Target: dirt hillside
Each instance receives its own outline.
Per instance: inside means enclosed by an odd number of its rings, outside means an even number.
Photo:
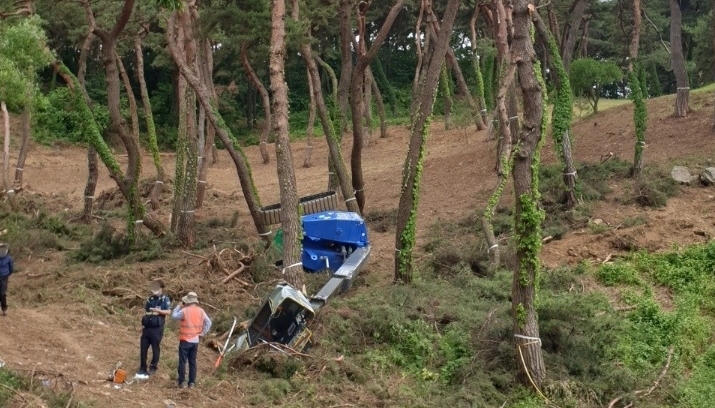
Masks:
[[[138,350],[138,309],[129,312],[129,318],[113,315],[84,303],[83,292],[86,288],[67,285],[53,286],[67,269],[62,253],[50,252],[39,257],[16,259],[19,271],[11,280],[9,317],[0,318],[0,357],[10,368],[50,380],[51,386],[61,387],[71,381],[75,387],[75,398],[91,402],[101,407],[166,407],[165,400],[171,400],[181,407],[241,407],[247,405],[247,397],[233,382],[210,378],[210,368],[215,354],[203,347],[200,352],[200,387],[197,391],[172,389],[172,382],[166,369],[149,383],[130,385],[115,389],[102,380],[114,362],[123,361],[129,369],[135,369]],[[686,188],[662,210],[647,210],[615,201],[601,202],[594,206],[593,217],[602,220],[611,229],[605,234],[594,235],[584,231],[575,231],[544,246],[543,263],[552,267],[585,259],[601,261],[630,249],[618,244],[624,240],[631,242],[633,247],[657,250],[704,241],[715,234],[713,208],[715,189]],[[438,221],[460,219],[482,207],[495,184],[494,166],[495,142],[486,140],[486,133],[460,129],[446,131],[440,122],[432,124],[425,167],[419,214],[418,235],[423,238],[428,227]],[[674,163],[703,164],[714,158],[711,94],[695,93],[692,97],[693,112],[688,118],[675,120],[669,117],[673,101],[671,96],[649,101],[649,118],[645,161],[668,167]],[[78,147],[53,148],[33,146],[25,166],[26,185],[24,193],[58,211],[76,212],[80,210],[86,172],[86,151]],[[408,131],[403,127],[391,127],[387,139],[373,138],[363,155],[368,212],[393,210],[397,206],[402,167],[408,141]],[[576,159],[581,162],[598,160],[611,153],[629,161],[633,153],[632,107],[628,104],[578,122],[574,127]],[[222,153],[218,164],[211,168],[206,205],[197,215],[201,221],[214,217],[228,217],[239,210],[239,221],[249,234],[253,233],[234,168],[227,154]],[[113,266],[74,265],[74,273],[120,277],[122,273],[144,276],[161,267],[191,267],[197,260],[178,253],[156,264]],[[315,140],[312,168],[296,167],[299,194],[306,195],[323,191],[327,183],[327,149],[324,140]],[[269,204],[278,200],[275,163],[263,165],[257,148],[249,146],[246,150],[263,204]],[[387,285],[391,280],[394,232],[374,233],[370,237],[375,245],[369,272]],[[176,334],[169,328],[164,339],[164,359],[175,359]],[[36,299],[19,300],[13,296],[13,287],[37,287]],[[105,169],[101,168],[98,192],[115,187]],[[295,161],[301,162],[307,145],[300,141],[293,144]],[[624,219],[643,216],[646,223],[629,228],[621,227]],[[143,176],[149,178],[154,174],[149,155],[144,155]],[[556,162],[550,142],[545,145],[543,157],[548,164]],[[72,293],[73,302],[52,302],[55,293]],[[369,406],[335,396],[336,406]],[[143,295],[144,287],[135,283],[142,279],[127,279],[129,289]],[[162,154],[168,174],[173,174],[173,155]],[[343,152],[349,153],[351,139],[346,137]],[[503,200],[511,200],[508,191]]]

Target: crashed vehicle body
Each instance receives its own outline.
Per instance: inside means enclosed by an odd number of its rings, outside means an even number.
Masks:
[[[312,334],[307,327],[308,323],[333,295],[348,290],[364,265],[367,263],[371,249],[368,238],[365,222],[359,214],[340,211],[323,211],[302,216],[303,234],[302,244],[303,248],[302,261],[304,270],[309,273],[328,271],[331,277],[318,292],[309,299],[300,291],[286,283],[280,283],[266,296],[259,311],[249,324],[246,332],[237,339],[235,349],[240,351],[264,343],[277,343],[285,345],[296,351],[302,351],[309,345]]]

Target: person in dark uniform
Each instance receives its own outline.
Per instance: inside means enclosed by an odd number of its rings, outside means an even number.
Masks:
[[[0,307],[2,316],[6,316],[7,306],[6,292],[7,292],[9,276],[13,274],[14,268],[12,257],[9,254],[9,246],[5,243],[0,243]]]
[[[163,335],[166,316],[170,315],[171,302],[170,298],[162,292],[166,286],[162,280],[158,279],[151,282],[150,289],[152,294],[147,300],[144,309],[145,313],[142,319],[142,334],[140,340],[140,367],[136,377],[145,379],[156,372],[160,356],[160,345]],[[147,366],[148,351],[151,346],[152,352],[152,358],[150,364]]]

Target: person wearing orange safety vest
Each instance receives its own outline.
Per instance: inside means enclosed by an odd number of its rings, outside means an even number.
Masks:
[[[186,388],[185,375],[185,369],[187,362],[189,366],[188,387],[191,388],[195,387],[196,379],[196,361],[199,342],[210,330],[212,323],[205,311],[198,304],[198,295],[194,292],[190,292],[182,298],[182,303],[173,310],[171,315],[172,319],[180,322],[179,333],[179,342],[178,386],[181,388]]]

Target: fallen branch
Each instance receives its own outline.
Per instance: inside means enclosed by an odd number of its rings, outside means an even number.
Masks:
[[[661,372],[651,387],[647,389],[634,391],[633,394],[641,398],[645,397],[651,394],[659,385],[662,380],[665,376],[670,366],[674,352],[674,348],[672,345],[669,349],[668,355],[666,363]],[[617,403],[623,400],[627,396],[623,395],[614,399],[609,403],[608,408],[614,408]],[[630,403],[623,408],[633,407],[633,403]]]
[[[208,260],[208,258],[200,255],[194,254],[184,250],[181,251],[181,252],[190,256],[204,260]]]
[[[242,272],[246,270],[246,266],[241,262],[239,260],[239,268],[230,274],[225,278],[222,280],[222,284],[225,284],[237,276]]]

